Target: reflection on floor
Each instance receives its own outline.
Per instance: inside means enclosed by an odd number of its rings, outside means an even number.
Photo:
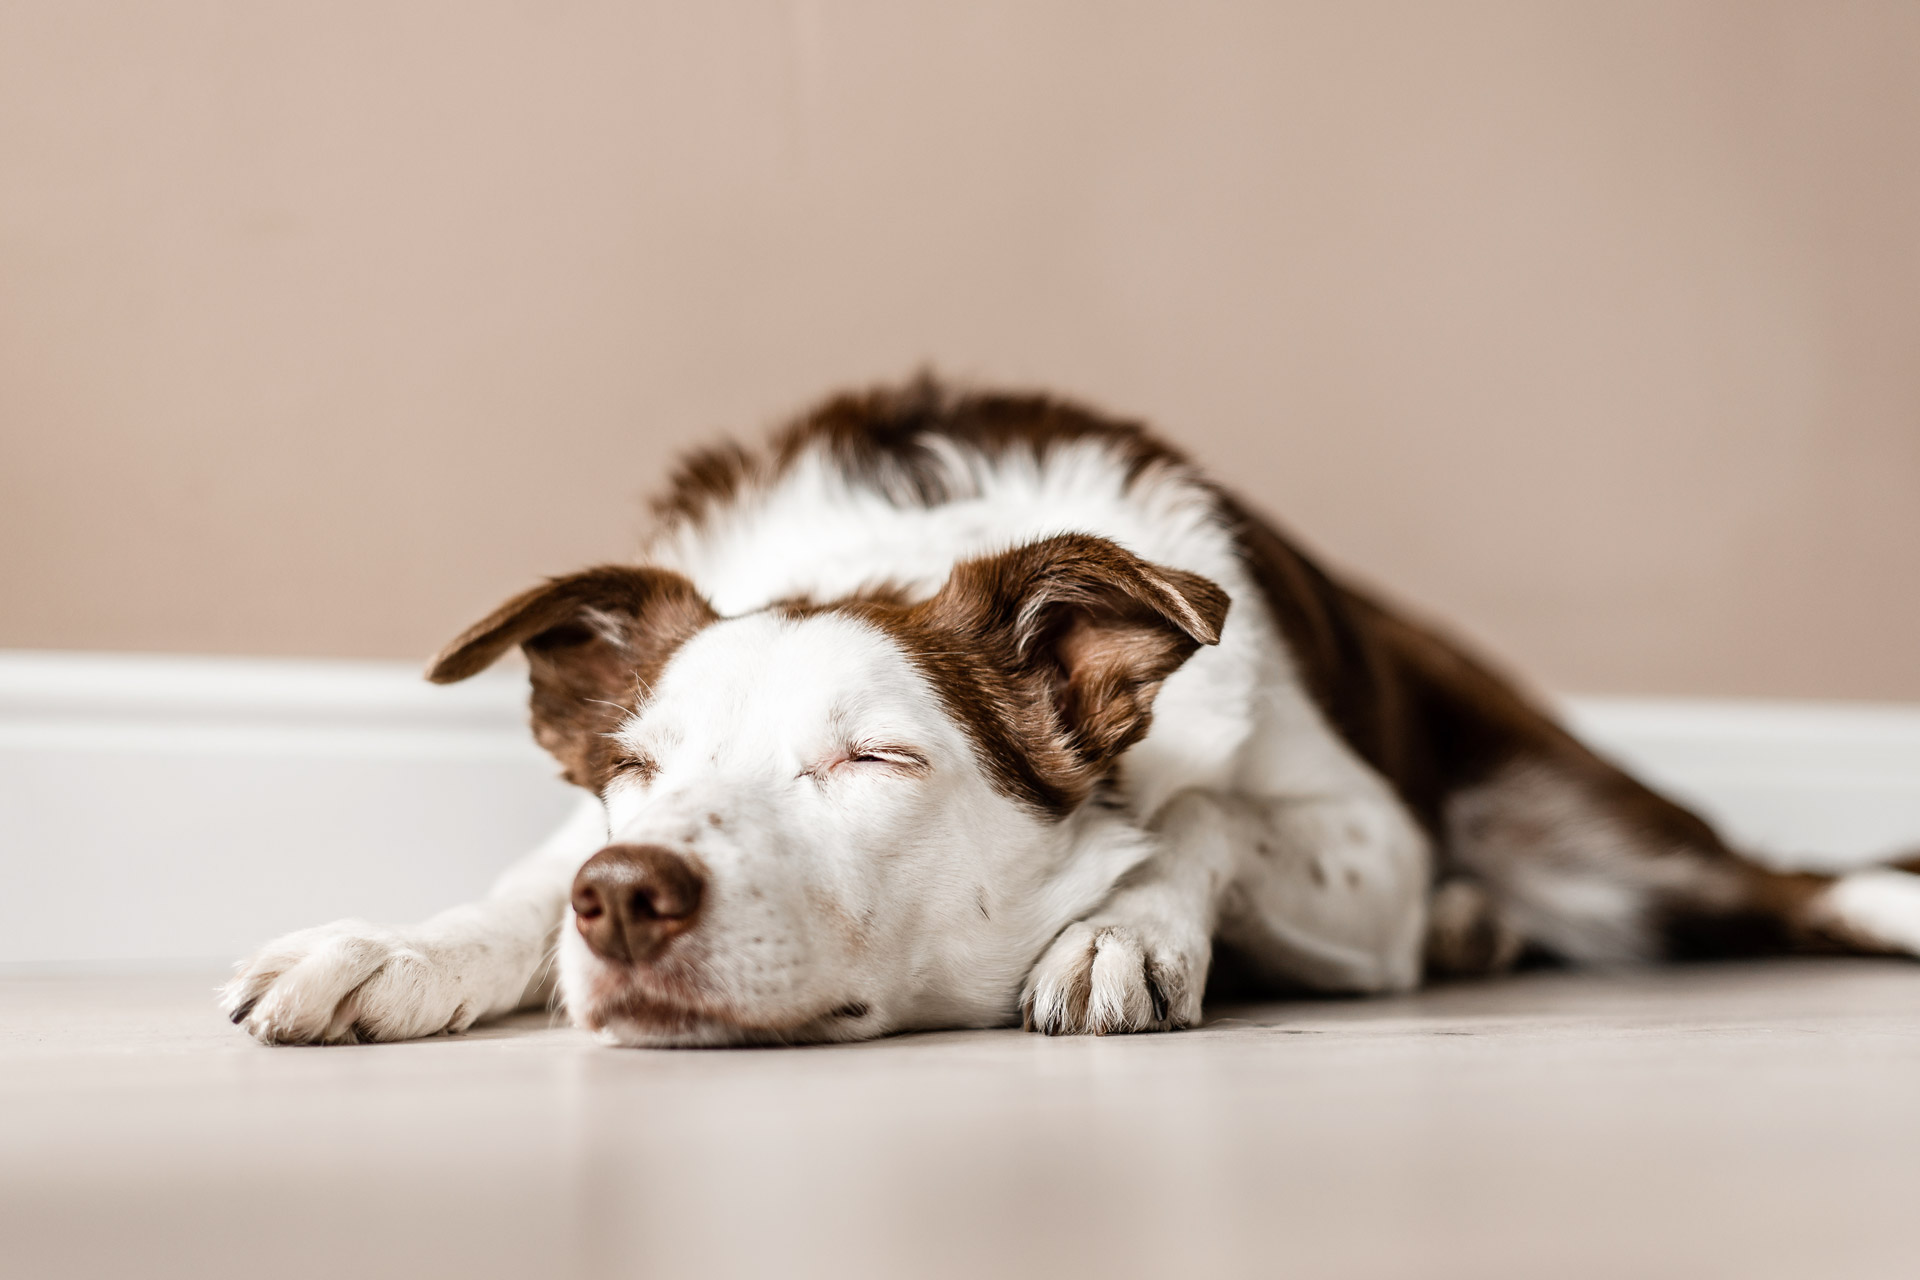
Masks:
[[[1232,1275],[1492,1277],[1691,1275],[1885,1277],[1920,1275],[1913,1191],[1920,1154],[1920,964],[1831,960],[1595,976],[1555,972],[1383,1001],[1298,1003],[1221,1010],[1204,1030],[1121,1040],[1050,1040],[1014,1032],[939,1034],[827,1049],[693,1052],[616,1051],[539,1017],[414,1045],[269,1050],[249,1043],[212,1011],[213,976],[0,978],[0,1276],[777,1276]]]

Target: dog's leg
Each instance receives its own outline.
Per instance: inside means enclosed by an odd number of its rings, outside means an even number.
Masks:
[[[1164,805],[1148,832],[1129,826],[1130,839],[1145,839],[1153,851],[1124,874],[1098,909],[1063,930],[1031,972],[1021,998],[1024,1025],[1047,1034],[1099,1034],[1178,1029],[1198,1022],[1211,956],[1216,904],[1233,871],[1235,852],[1220,827],[1218,798],[1193,790]]]
[[[1335,993],[1362,994],[1411,989],[1420,982],[1430,879],[1431,845],[1411,815],[1388,796],[1361,792],[1333,792],[1282,799],[1238,795],[1217,800],[1211,822],[1234,855],[1235,874],[1221,898],[1217,937],[1264,982]]]
[[[1526,939],[1507,917],[1487,887],[1477,879],[1465,875],[1448,877],[1436,885],[1430,898],[1425,947],[1425,967],[1427,976],[1453,978],[1485,977],[1507,972],[1516,966],[1525,951]]]
[[[352,1043],[365,1040],[399,1040],[465,1029],[478,1020],[512,1011],[546,992],[553,934],[564,913],[573,876],[584,861],[607,841],[606,818],[599,800],[591,798],[538,850],[506,871],[485,900],[447,910],[418,925],[390,929],[351,919],[291,934],[267,945],[243,964],[221,993],[221,1006],[233,1021],[267,1043]]]
[[[1021,1001],[1024,1026],[1048,1034],[1100,1034],[1176,1029],[1198,1021],[1211,951],[1213,903],[1229,869],[1228,850],[1218,841],[1191,838],[1187,821],[1178,820],[1145,836],[1154,851],[1123,875],[1099,909],[1061,931],[1027,978]],[[1167,811],[1183,813],[1192,806],[1178,799]],[[1129,827],[1129,839],[1138,840],[1145,834]]]

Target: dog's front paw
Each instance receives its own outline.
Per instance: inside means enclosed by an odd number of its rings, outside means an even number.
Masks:
[[[220,1006],[233,1022],[265,1043],[348,1043],[398,1040],[466,1029],[482,1011],[464,997],[460,973],[437,949],[399,932],[352,919],[287,935],[243,962],[221,992]]]
[[[1041,958],[1028,981],[1021,1001],[1024,1027],[1047,1034],[1102,1034],[1174,1029],[1192,1025],[1199,1018],[1207,958],[1204,947],[1182,946],[1130,925],[1078,922],[1068,927]]]

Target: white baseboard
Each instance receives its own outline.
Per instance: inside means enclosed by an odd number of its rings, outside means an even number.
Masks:
[[[499,673],[446,689],[426,685],[414,668],[398,664],[0,652],[0,963],[14,965],[235,957],[271,935],[346,915],[402,922],[481,893],[496,872],[559,821],[574,797],[526,733],[522,679]],[[1568,715],[1594,743],[1707,813],[1742,844],[1802,865],[1847,865],[1920,844],[1920,707],[1655,699],[1570,699]]]
[[[1806,701],[1657,698],[1576,698],[1565,700],[1563,715],[1584,739],[1655,786],[1710,818],[1734,844],[1775,864],[1810,869],[1835,870],[1920,851],[1920,706]]]
[[[526,732],[523,683],[509,676],[489,676],[446,689],[427,685],[416,669],[390,664],[30,653],[0,654],[0,963],[54,963],[123,959],[234,958],[273,935],[346,915],[402,922],[483,893],[495,874],[557,823],[574,798]]]

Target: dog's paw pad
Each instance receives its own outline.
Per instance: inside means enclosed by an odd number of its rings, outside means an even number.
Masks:
[[[1029,980],[1021,1002],[1024,1027],[1047,1034],[1108,1034],[1171,1029],[1191,1025],[1198,1017],[1199,994],[1191,960],[1166,947],[1151,945],[1138,930],[1126,925],[1080,922],[1068,927],[1043,956]]]

